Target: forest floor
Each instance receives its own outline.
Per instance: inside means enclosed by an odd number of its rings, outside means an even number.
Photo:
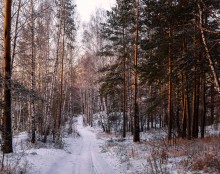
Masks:
[[[169,144],[166,140],[166,134],[162,129],[152,130],[141,134],[141,143],[132,143],[132,136],[128,134],[125,140],[116,134],[109,134],[103,133],[101,129],[95,126],[95,128],[87,127],[83,127],[83,121],[82,117],[76,117],[77,121],[75,123],[76,133],[69,135],[67,133],[63,135],[62,143],[54,145],[54,143],[38,143],[34,146],[27,141],[28,137],[27,133],[19,133],[14,139],[14,153],[4,156],[4,162],[5,170],[11,170],[11,173],[44,174],[220,174],[220,132],[218,127],[215,132],[213,127],[207,128],[206,134],[207,136],[205,139],[191,140],[176,139],[175,144]]]
[[[116,168],[120,169],[120,173],[127,174],[220,174],[220,137],[208,137],[202,140],[201,139],[195,140],[190,140],[176,139],[176,144],[170,144],[164,139],[159,139],[142,141],[139,143],[132,143],[132,137],[122,140],[118,138],[113,135],[106,135],[105,136],[110,138],[106,143],[101,146],[103,152],[107,160],[110,156],[110,163]],[[119,160],[111,160],[112,156]],[[149,134],[149,138],[151,136],[152,130]],[[104,135],[100,135],[98,137],[103,137]]]
[[[220,126],[217,127],[219,128],[207,127],[205,139],[196,139],[188,140],[180,138],[176,138],[174,143],[174,141],[168,143],[166,133],[163,129],[153,129],[141,134],[141,141],[138,143],[133,143],[133,139],[131,135],[127,135],[126,139],[121,138],[114,134],[108,134],[101,132],[97,133],[97,138],[103,139],[106,143],[101,146],[103,154],[107,159],[110,157],[109,163],[112,163],[112,166],[114,166],[120,170],[120,173],[127,174],[220,174]],[[111,160],[114,156],[117,160]]]
[[[18,135],[14,144],[17,144],[13,156],[5,156],[5,165],[9,160],[15,162],[10,166],[14,166],[13,173],[44,174],[115,174],[118,172],[112,168],[104,159],[99,151],[99,141],[97,141],[96,136],[92,128],[83,126],[83,120],[81,116],[77,118],[76,126],[77,134],[67,135],[67,134],[63,136],[62,143],[55,146],[51,144],[44,144],[39,143],[36,145],[30,147],[25,139],[29,138],[26,133],[23,133]]]

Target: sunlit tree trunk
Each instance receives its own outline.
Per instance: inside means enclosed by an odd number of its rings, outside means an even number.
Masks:
[[[138,32],[139,28],[138,24],[139,14],[139,0],[136,0],[136,24],[135,41],[134,58],[134,95],[134,107],[133,105],[134,109],[133,111],[134,119],[133,140],[134,142],[138,142],[140,141],[139,118],[138,110],[137,95],[137,66],[138,50]]]
[[[60,131],[61,124],[62,114],[63,97],[63,78],[64,64],[65,48],[65,37],[64,33],[65,29],[65,25],[63,31],[62,47],[62,53],[61,62],[60,77],[60,98],[59,109],[58,124],[57,131]]]
[[[13,152],[12,141],[12,132],[11,113],[11,46],[10,44],[11,38],[10,34],[11,30],[11,0],[5,0],[5,10],[4,14],[5,19],[4,20],[4,37],[3,35],[4,43],[4,67],[3,90],[3,136],[2,134],[3,142],[3,148],[2,146],[3,153],[9,153]]]
[[[59,27],[57,33],[57,37],[56,54],[56,58],[54,66],[53,74],[50,90],[49,105],[48,107],[49,115],[52,119],[53,117],[53,131],[52,129],[53,135],[53,141],[55,141],[55,134],[57,130],[56,131],[57,127],[57,117],[58,117],[57,115],[53,115],[53,113],[54,113],[52,109],[53,103],[55,99],[55,89],[57,80],[57,76],[59,61],[59,53],[60,45],[61,35],[62,31],[61,24],[62,23],[60,19],[59,22]]]
[[[199,68],[197,64],[199,62],[200,56],[198,51],[199,49],[199,41],[198,37],[196,33],[198,32],[198,28],[197,26],[198,22],[198,18],[195,14],[194,25],[194,60],[195,64],[193,68],[193,77],[192,94],[192,137],[194,138],[198,138],[198,117],[199,99],[199,78],[198,76]]]
[[[51,94],[53,90],[53,87],[50,86],[54,86],[51,83],[53,83],[53,76],[52,78],[52,82],[50,83],[46,83],[45,86],[47,93],[46,92],[45,97],[48,102],[47,106],[46,104],[45,107],[45,112],[44,125],[43,132],[44,130],[43,134],[44,133],[43,141],[45,144],[47,140],[47,136],[49,132],[51,125],[50,121],[51,122],[52,121],[51,118],[51,98],[52,98]],[[49,38],[50,34],[50,24],[48,21],[47,26],[47,38],[48,36],[47,45],[46,61],[46,65],[49,67],[50,49],[50,42]],[[46,74],[50,73],[49,72],[49,68],[48,67],[46,70]],[[48,16],[48,20],[50,20],[50,16]],[[55,74],[54,75],[55,77]]]

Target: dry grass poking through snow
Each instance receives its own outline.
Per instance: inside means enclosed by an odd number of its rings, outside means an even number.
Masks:
[[[179,138],[177,140],[175,145],[169,145],[165,142],[163,146],[160,146],[156,152],[154,151],[151,152],[151,158],[157,158],[164,163],[164,161],[169,161],[165,163],[174,163],[174,161],[177,165],[177,170],[182,171],[190,171],[193,173],[204,172],[202,173],[219,174],[220,172],[220,137],[207,137],[203,139],[201,139],[187,140]],[[158,142],[157,145],[160,144],[160,145],[164,142]]]
[[[187,156],[187,158],[183,164],[184,167],[184,165],[187,167],[191,169],[191,171],[202,171],[206,173],[213,173],[219,174],[220,172],[220,137],[207,137],[203,139],[198,139],[189,141],[185,143],[181,141],[177,143],[177,146],[182,146]],[[187,144],[184,146],[182,145]]]
[[[99,139],[105,140],[106,143],[101,146],[102,150],[102,153],[108,153],[119,159],[121,165],[117,165],[123,169],[122,173],[151,174],[172,174],[176,173],[185,174],[185,173],[190,174],[220,174],[220,136],[212,137],[207,137],[203,139],[198,139],[188,140],[180,138],[176,139],[176,143],[171,145],[167,142],[166,138],[162,138],[156,140],[152,138],[138,143],[133,143],[130,136],[125,139],[116,138],[113,134],[107,134],[98,132],[97,137]]]

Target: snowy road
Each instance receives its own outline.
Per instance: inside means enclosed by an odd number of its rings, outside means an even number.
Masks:
[[[72,137],[65,140],[65,142],[67,145],[65,151],[61,150],[54,150],[52,151],[44,148],[44,152],[36,150],[37,155],[33,156],[33,158],[29,159],[34,166],[34,170],[30,174],[36,173],[43,174],[115,174],[116,172],[108,164],[102,157],[99,152],[99,150],[96,138],[95,133],[91,132],[88,128],[83,127],[82,117],[78,117],[78,123],[77,128],[81,137],[77,138]]]
[[[90,131],[82,126],[82,118],[79,119],[78,129],[80,136],[81,134],[82,139],[81,143],[81,147],[78,153],[78,161],[75,166],[75,174],[113,174],[115,173],[100,155],[98,149],[99,151],[98,146],[96,143],[96,138],[95,134]]]

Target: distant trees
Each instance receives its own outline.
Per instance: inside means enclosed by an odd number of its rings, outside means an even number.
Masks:
[[[61,54],[60,73],[60,87],[59,92],[60,96],[59,103],[59,110],[55,119],[54,128],[54,133],[58,134],[58,136],[60,136],[60,132],[62,119],[63,101],[64,103],[63,93],[64,73],[64,59],[66,56],[66,50],[65,52],[66,47],[74,48],[73,47],[73,43],[75,39],[75,33],[74,35],[75,30],[74,15],[74,10],[75,6],[72,4],[70,0],[57,0],[56,3],[58,10],[57,16],[58,20],[58,34],[57,51],[57,55],[58,57],[60,41],[59,41],[61,36],[62,38],[61,45],[61,49],[60,56]]]
[[[97,113],[98,111],[103,112],[105,107],[103,107],[103,96],[99,95],[100,94],[98,80],[101,75],[97,73],[99,69],[108,63],[108,58],[104,59],[104,58],[100,56],[99,51],[102,47],[105,41],[101,36],[101,24],[105,19],[105,12],[101,9],[97,9],[93,15],[91,15],[89,22],[83,24],[83,30],[82,41],[84,53],[81,57],[77,62],[77,72],[78,76],[77,80],[80,88],[82,113],[85,115],[86,124],[93,126],[93,114]]]

